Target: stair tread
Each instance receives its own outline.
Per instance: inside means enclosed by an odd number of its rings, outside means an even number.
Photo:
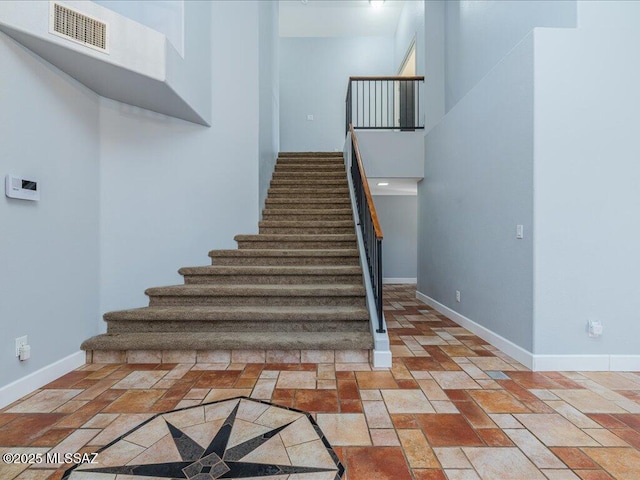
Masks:
[[[269,320],[294,316],[298,318],[303,318],[307,322],[311,317],[322,321],[326,318],[339,318],[347,320],[368,320],[368,311],[365,307],[347,306],[278,306],[260,305],[257,306],[153,306],[109,312],[104,315],[104,319],[108,321],[117,320],[155,320],[159,321],[168,320],[214,320],[218,319],[243,320],[259,319]]]
[[[209,256],[249,256],[288,257],[301,257],[314,256],[325,257],[329,256],[350,257],[359,257],[358,249],[247,249],[243,250],[237,249],[230,249],[228,250],[214,250],[209,252]]]
[[[306,198],[302,196],[298,198],[267,198],[266,204],[297,204],[301,203],[316,204],[321,204],[325,203],[330,204],[339,204],[346,203],[350,204],[350,199],[346,196],[343,198],[337,198],[333,197],[325,198],[320,197],[310,198]]]
[[[149,288],[144,292],[149,296],[227,296],[231,295],[240,297],[251,296],[315,296],[358,296],[366,294],[362,285],[342,284],[219,284],[184,284]]]
[[[371,349],[373,345],[372,335],[368,332],[228,332],[124,333],[102,334],[84,341],[80,348],[84,350],[216,350],[252,349],[267,350],[273,349],[284,350],[299,350],[303,349],[324,350],[357,349]]]
[[[280,266],[230,266],[206,265],[204,266],[184,267],[179,270],[179,274],[186,275],[200,274],[205,275],[213,274],[224,275],[239,275],[246,274],[269,275],[275,274],[280,275],[355,275],[363,274],[360,266],[333,266],[329,265],[307,266],[290,266],[286,265]]]
[[[355,241],[357,237],[355,234],[239,234],[234,237],[234,240],[239,241],[254,241],[275,242],[273,241],[290,242],[294,241],[299,242],[327,242],[334,241],[338,242],[351,241]]]
[[[323,220],[315,221],[293,220],[264,220],[259,222],[259,226],[270,227],[311,227],[353,227],[354,224],[353,220]]]
[[[303,208],[297,209],[287,209],[269,208],[265,208],[263,211],[264,214],[292,214],[301,215],[305,214],[324,215],[347,214],[351,214],[352,212],[351,208],[343,208],[321,209],[307,209]]]
[[[343,157],[343,152],[319,151],[283,151],[279,153],[278,157],[316,157]]]

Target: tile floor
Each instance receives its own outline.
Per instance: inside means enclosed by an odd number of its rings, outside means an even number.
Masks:
[[[569,480],[640,479],[640,372],[555,372],[533,373],[503,353],[415,299],[413,286],[386,286],[385,307],[394,357],[392,370],[375,370],[360,362],[274,364],[270,363],[188,364],[90,364],[68,374],[0,411],[0,452],[17,454],[94,453],[159,413],[213,402],[225,406],[224,400],[241,396],[310,412],[346,469],[345,480],[536,480]],[[287,465],[308,464],[308,460],[322,454],[322,444],[298,415],[290,426],[278,433],[278,445],[267,452],[256,449],[250,455]],[[128,458],[156,462],[165,458],[162,448],[175,449],[166,426],[149,425],[157,434],[131,434],[120,448]],[[70,465],[43,463],[30,465],[0,463],[0,479],[59,480]],[[196,421],[186,420],[178,428],[191,429],[181,441],[205,447],[215,433],[200,432]],[[275,429],[277,425],[254,420],[262,413],[255,410],[253,420],[242,417],[244,435],[262,435],[265,425]],[[270,480],[321,480],[326,472],[262,476]],[[85,474],[76,478],[115,480],[162,477],[139,477],[122,474]],[[212,419],[217,428],[223,428],[224,420]],[[111,463],[104,449],[103,461]]]

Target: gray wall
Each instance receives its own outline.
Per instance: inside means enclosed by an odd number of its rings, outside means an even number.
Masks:
[[[109,0],[92,0],[93,2],[110,9],[120,14],[158,31],[164,34],[177,51],[184,55],[184,34],[188,27],[185,28],[184,21],[184,10],[185,4],[192,3],[197,3],[181,0],[155,0],[133,1]]]
[[[0,217],[2,224],[0,243],[0,387],[78,351],[80,342],[97,331],[98,305],[98,166],[98,101],[96,95],[0,33],[0,57],[2,61],[2,87],[0,91],[0,176],[3,182],[6,174],[32,176],[38,179],[41,189],[41,199],[38,203],[11,199],[2,194],[0,201]],[[15,338],[27,334],[33,351],[31,359],[22,363],[14,356]]]
[[[301,151],[308,150],[325,151],[342,150],[345,138],[345,100],[349,76],[360,75],[394,75],[394,43],[392,37],[348,37],[326,38],[299,38],[289,37],[280,39],[280,150],[285,151]],[[314,115],[314,121],[306,121],[309,114]]]
[[[425,132],[429,132],[441,119],[445,113],[445,26],[446,0],[432,0],[425,2],[425,41],[424,56],[429,61],[425,63]]]
[[[367,177],[387,177],[422,178],[424,174],[424,131],[409,132],[391,131],[375,131],[359,130],[356,135]]]
[[[636,26],[638,2],[584,2],[585,7],[593,14],[588,17],[589,27],[572,30],[540,30],[535,35],[536,57],[535,230],[536,234],[535,265],[535,354],[638,355],[640,351],[640,254],[637,246],[640,233],[640,144],[638,140],[638,106],[640,102],[640,65],[630,59],[635,57],[640,35]],[[604,326],[603,336],[598,338],[587,337],[587,320],[600,320]],[[602,19],[603,26],[618,25],[616,30],[592,28],[600,25],[598,18]],[[621,366],[628,370],[638,369],[637,361]],[[621,368],[611,358],[611,367]]]
[[[489,0],[485,1],[465,0],[446,1],[446,111],[448,111],[482,79],[533,27],[572,27],[576,25],[576,1],[519,0],[515,1]]]
[[[425,179],[418,185],[418,291],[430,297],[531,352],[533,337],[533,247],[531,234],[533,209],[533,38],[529,35],[463,98],[426,137]],[[525,240],[515,240],[516,224],[524,224]],[[461,290],[461,303],[455,303],[455,290]]]
[[[259,168],[258,164],[260,115],[259,88],[259,2],[213,2],[211,6],[213,115],[211,129],[104,100],[101,112],[101,312],[146,305],[145,289],[149,286],[180,283],[182,279],[176,272],[180,266],[209,264],[208,251],[215,248],[236,248],[233,236],[239,233],[256,233],[258,220]]]
[[[417,195],[375,195],[374,202],[383,234],[383,278],[408,278],[415,279],[417,275]]]
[[[394,38],[394,75],[398,73],[407,52],[413,40],[415,39],[416,51],[416,75],[423,75],[425,71],[424,39],[425,31],[425,2],[420,1],[408,1],[404,3]]]
[[[259,6],[259,93],[260,114],[259,123],[259,205],[260,211],[264,205],[279,149],[279,48],[278,25],[278,1],[260,1]]]

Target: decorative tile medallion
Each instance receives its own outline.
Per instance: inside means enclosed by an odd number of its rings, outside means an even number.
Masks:
[[[156,415],[99,450],[95,463],[80,464],[66,471],[63,480],[111,480],[121,476],[160,479],[178,479],[197,480],[267,478],[276,480],[340,480],[344,473],[344,468],[319,427],[309,413],[243,397],[190,407]]]

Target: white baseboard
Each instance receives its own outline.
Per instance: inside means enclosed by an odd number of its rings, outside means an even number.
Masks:
[[[610,355],[609,369],[612,371],[640,371],[640,355]]]
[[[534,371],[640,371],[640,355],[610,355],[606,354],[596,355],[534,355]]]
[[[417,278],[410,278],[398,277],[400,278],[392,277],[387,277],[383,278],[383,284],[416,284],[417,282]]]
[[[549,355],[539,354],[534,356],[534,366],[531,370],[538,371],[610,371],[609,355]]]
[[[0,408],[3,408],[28,394],[67,373],[85,364],[86,359],[86,355],[84,351],[79,351],[59,360],[0,388]]]
[[[533,369],[533,354],[507,339],[455,311],[420,292],[416,290],[416,297],[442,314],[453,320],[461,326],[465,328],[491,344],[527,367]]]
[[[416,297],[442,314],[446,316],[529,368],[534,371],[640,371],[640,355],[610,355],[606,354],[598,355],[579,354],[555,355],[533,354],[505,338],[418,291],[416,291]]]

